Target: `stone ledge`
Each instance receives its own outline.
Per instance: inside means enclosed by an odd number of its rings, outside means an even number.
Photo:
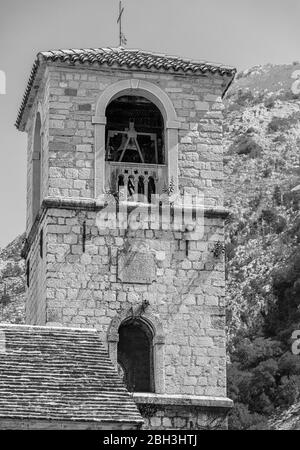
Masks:
[[[89,211],[93,211],[97,212],[102,210],[106,205],[106,203],[97,201],[96,199],[88,198],[80,198],[46,197],[42,202],[42,204],[24,244],[24,245],[21,251],[21,256],[26,259],[32,245],[38,232],[40,223],[41,223],[48,209],[68,209]],[[197,207],[191,207],[192,214],[196,213],[196,208],[202,212],[206,218],[216,218],[225,219],[229,213],[227,209],[221,206],[215,207],[206,207],[201,206]],[[136,202],[123,202],[122,205],[127,207],[129,213],[136,208],[149,210],[151,204],[144,204]],[[171,217],[172,215],[172,211],[176,210],[176,206],[171,206]]]
[[[193,406],[207,408],[222,408],[229,409],[233,407],[233,401],[226,397],[199,396],[174,394],[165,394],[143,393],[133,393],[132,395],[135,402],[139,404],[148,404],[168,406],[170,405],[175,406]]]
[[[42,203],[42,208],[45,209],[55,208],[62,209],[78,209],[89,210],[94,211],[103,209],[104,205],[99,205],[95,199],[85,198],[71,198],[65,197],[67,198],[60,197],[54,198],[56,197],[46,197]]]
[[[54,208],[67,209],[81,209],[94,211],[98,211],[103,209],[108,203],[94,199],[86,198],[63,198],[47,197],[43,200],[42,207],[44,209]],[[198,210],[203,212],[205,217],[219,217],[223,219],[227,217],[229,213],[227,209],[221,206],[214,207],[210,207],[198,205],[199,206],[191,206],[193,207],[186,206],[185,208],[194,211]],[[143,209],[150,209],[150,204],[143,203],[137,202],[124,201],[119,203],[123,206],[126,206],[130,209],[138,208]],[[176,210],[182,207],[170,204],[171,209]]]

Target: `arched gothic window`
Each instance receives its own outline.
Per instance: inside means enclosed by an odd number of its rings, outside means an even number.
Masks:
[[[34,221],[37,214],[39,210],[41,202],[41,151],[42,147],[41,130],[41,120],[40,113],[37,113],[35,124],[33,145],[32,162],[32,220]]]
[[[128,319],[119,326],[119,338],[117,354],[119,372],[125,383],[129,391],[134,392],[154,392],[154,379],[153,356],[153,337],[152,332],[148,326],[143,321],[136,319]]]

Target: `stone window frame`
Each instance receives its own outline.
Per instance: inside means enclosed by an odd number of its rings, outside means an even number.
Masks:
[[[136,319],[142,321],[145,325],[149,327],[153,335],[152,343],[153,345],[153,363],[154,385],[154,392],[157,394],[165,394],[165,373],[164,362],[165,336],[162,324],[158,318],[152,313],[145,312],[140,316],[136,317]],[[112,319],[107,333],[108,351],[109,355],[116,369],[117,367],[117,350],[119,339],[119,333],[118,331],[120,326],[127,321],[132,318],[132,308],[130,308],[122,311]]]
[[[147,382],[148,388],[145,392],[155,393],[154,367],[153,346],[153,330],[145,320],[138,318],[130,319],[122,322],[119,328],[119,338],[118,347],[122,340],[120,337],[120,330],[132,326],[136,330],[142,333],[144,338],[148,345],[147,347],[143,348],[143,356],[148,357],[149,366],[147,372]],[[129,376],[131,372],[126,373],[125,369],[126,365],[122,365],[119,359],[118,364],[118,370],[120,365],[121,366],[125,374]],[[123,342],[126,348],[128,348],[126,338],[123,337]],[[135,389],[131,390],[127,389],[131,392],[144,392]],[[123,355],[122,361],[124,362],[124,357],[128,360],[128,353],[127,355]],[[137,336],[136,339],[140,339]]]
[[[105,193],[105,145],[106,109],[109,103],[119,96],[126,95],[142,96],[146,98],[157,106],[161,112],[164,120],[165,146],[165,162],[167,166],[168,176],[168,184],[172,179],[176,193],[178,190],[178,154],[180,122],[177,116],[173,103],[167,94],[160,87],[153,83],[135,78],[133,78],[114,83],[105,89],[98,99],[96,106],[95,116],[92,117],[92,122],[95,127],[94,134],[95,143],[94,146],[95,157],[94,172],[94,195],[95,199]]]

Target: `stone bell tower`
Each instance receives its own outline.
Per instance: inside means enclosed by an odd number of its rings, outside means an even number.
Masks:
[[[18,129],[28,133],[27,210],[27,236],[23,254],[26,260],[27,290],[26,319],[28,324],[96,328],[118,370],[145,418],[145,427],[155,429],[194,429],[226,426],[226,414],[232,403],[226,396],[226,372],[223,239],[225,211],[223,207],[222,128],[222,97],[233,80],[235,69],[220,65],[198,62],[120,47],[114,48],[51,51],[39,53],[35,61],[16,124]]]

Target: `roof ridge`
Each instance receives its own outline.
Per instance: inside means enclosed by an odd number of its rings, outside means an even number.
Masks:
[[[110,47],[78,49],[63,49],[43,51],[38,53],[34,63],[18,114],[16,122],[16,127],[21,130],[24,130],[24,122],[23,124],[24,113],[28,104],[28,99],[34,96],[36,91],[32,89],[34,84],[40,82],[39,78],[42,73],[42,67],[48,63],[67,64],[72,66],[80,64],[92,64],[102,65],[115,68],[117,67],[137,70],[162,72],[167,73],[182,74],[192,76],[201,76],[209,72],[214,75],[227,76],[229,79],[226,87],[224,89],[223,96],[234,78],[236,71],[234,67],[202,60],[193,60],[173,55],[138,49],[130,49],[120,46],[118,47]]]
[[[47,330],[51,331],[51,330],[72,331],[82,331],[89,332],[98,333],[98,330],[94,328],[88,328],[72,327],[62,326],[42,325],[22,324],[4,323],[0,323],[0,328],[6,328],[4,327],[11,328],[29,328]]]
[[[185,57],[181,57],[180,55],[176,55],[149,50],[145,50],[137,48],[127,48],[120,46],[116,47],[80,48],[61,48],[48,50],[44,51],[40,51],[39,54],[45,54],[50,53],[55,54],[55,52],[64,52],[68,54],[80,52],[105,52],[109,51],[117,53],[126,52],[139,53],[145,55],[176,59],[186,63],[201,64],[205,64],[214,66],[220,68],[236,70],[233,66],[229,65],[225,65],[219,62],[216,62],[203,59],[197,59]]]

